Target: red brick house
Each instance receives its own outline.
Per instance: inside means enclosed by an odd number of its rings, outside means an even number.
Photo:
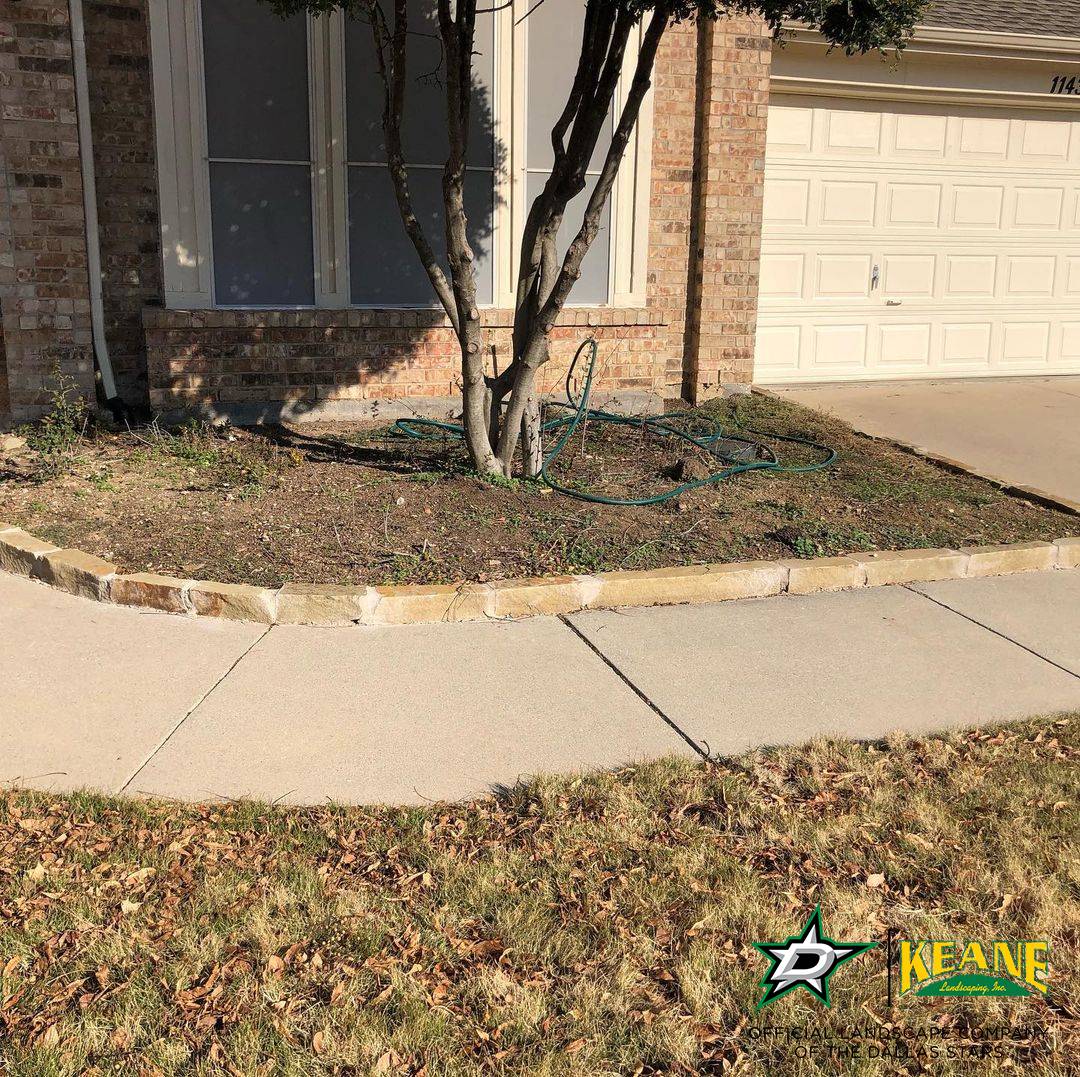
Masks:
[[[361,415],[372,402],[414,398],[438,408],[457,391],[456,345],[442,313],[432,309],[385,193],[364,52],[367,28],[357,34],[340,18],[280,22],[252,0],[8,0],[0,17],[3,166],[7,181],[0,195],[3,348],[0,352],[0,413],[19,420],[39,412],[49,372],[55,362],[90,387],[94,346],[106,349],[119,395],[162,411],[199,406],[238,415],[273,414],[282,407]],[[606,342],[603,386],[630,394],[703,396],[723,381],[750,380],[770,41],[759,23],[746,18],[670,31],[657,64],[653,98],[572,308],[556,331],[563,354],[588,332]],[[581,5],[553,0],[515,27],[515,7],[493,17],[477,64],[482,95],[490,97],[490,129],[477,138],[475,218],[481,224],[487,322],[505,347],[514,238],[536,175],[545,167],[544,139],[527,135],[549,125],[554,97],[526,91],[529,78],[558,78],[568,63],[566,16]],[[419,201],[438,158],[419,130],[413,148]],[[421,118],[436,89],[418,84],[415,112]],[[100,263],[100,298],[88,287],[96,257]],[[558,357],[548,371],[552,385],[560,379]]]
[[[560,324],[547,383],[558,385],[567,355],[586,333],[602,339],[601,389],[627,396],[705,398],[727,384],[1080,371],[1080,161],[1080,3],[943,0],[927,16],[900,63],[830,54],[807,32],[776,49],[758,21],[744,17],[670,31],[658,58],[652,95],[582,279]],[[341,17],[280,22],[253,0],[5,0],[0,21],[0,423],[39,414],[56,363],[91,389],[95,347],[123,399],[164,413],[192,409],[244,418],[283,414],[365,415],[375,403],[436,411],[450,408],[458,379],[455,341],[429,297],[388,197],[364,36]],[[572,52],[574,0],[548,0],[524,22],[525,0],[490,16],[476,64],[482,125],[472,140],[470,219],[481,258],[484,315],[498,350],[506,349],[515,241],[544,159],[555,99],[542,88],[563,83]],[[437,235],[438,125],[427,122],[439,90],[417,79],[407,149],[415,194]]]

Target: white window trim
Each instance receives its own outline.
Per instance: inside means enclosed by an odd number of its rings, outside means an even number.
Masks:
[[[165,306],[170,309],[282,309],[275,307],[215,303],[200,0],[149,0]],[[350,302],[348,251],[345,98],[344,15],[339,11],[308,21],[308,41],[315,289],[315,306],[293,309],[339,309],[367,306]],[[525,202],[526,27],[522,18],[533,0],[518,0],[496,14],[494,84],[496,142],[504,148],[503,168],[495,170],[495,201],[492,231],[494,285],[490,309],[512,309],[519,243],[528,206]],[[636,307],[645,306],[651,174],[652,94],[650,90],[612,193],[608,303],[573,306]],[[641,37],[636,33],[628,50],[627,70],[618,88],[618,105],[624,101]]]

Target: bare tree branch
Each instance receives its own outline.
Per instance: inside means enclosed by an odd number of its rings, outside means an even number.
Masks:
[[[588,202],[579,231],[567,250],[558,278],[539,315],[541,326],[551,323],[565,302],[574,283],[580,275],[581,263],[599,228],[600,216],[609,196],[638,117],[641,105],[651,84],[651,75],[656,53],[670,17],[669,9],[664,5],[657,5],[644,35],[631,85],[605,160]]]

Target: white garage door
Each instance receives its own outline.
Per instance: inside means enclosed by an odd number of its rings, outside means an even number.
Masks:
[[[1080,361],[1080,125],[1053,112],[839,100],[778,95],[770,107],[755,378],[759,383],[1077,372]]]

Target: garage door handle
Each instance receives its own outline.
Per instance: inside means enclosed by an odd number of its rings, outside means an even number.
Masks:
[[[886,305],[891,306],[898,306],[902,304],[902,300],[887,300]]]

